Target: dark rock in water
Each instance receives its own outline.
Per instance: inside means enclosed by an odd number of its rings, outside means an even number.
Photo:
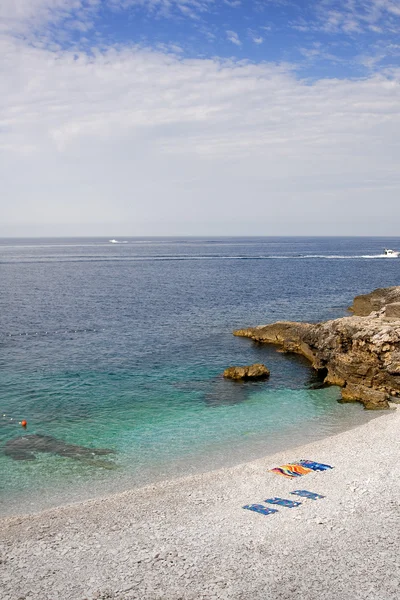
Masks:
[[[227,368],[222,375],[226,378],[236,380],[259,379],[264,379],[269,377],[270,373],[266,366],[260,363],[257,363],[252,365],[246,366],[235,366]]]
[[[207,389],[204,398],[205,404],[210,407],[229,406],[239,404],[245,402],[249,396],[250,390],[248,385],[232,385],[232,382],[224,378],[219,376],[208,382]],[[252,385],[256,385],[255,381]]]
[[[282,322],[235,331],[234,335],[250,338],[257,342],[279,345],[284,352],[291,352],[303,355],[310,361],[315,370],[323,376],[325,383],[337,385],[342,388],[342,398],[344,402],[355,401],[361,402],[367,409],[382,409],[389,408],[388,400],[400,399],[400,319],[397,315],[398,305],[396,301],[400,298],[400,285],[399,287],[376,290],[370,294],[356,297],[353,306],[353,313],[365,315],[345,317],[321,323]]]
[[[95,457],[112,454],[116,451],[109,449],[95,448],[91,448],[67,443],[47,435],[35,434],[28,434],[30,435],[21,436],[8,441],[4,447],[4,454],[14,460],[35,460],[35,453],[50,453],[61,456],[92,463],[101,466],[106,466],[105,461],[94,461]]]

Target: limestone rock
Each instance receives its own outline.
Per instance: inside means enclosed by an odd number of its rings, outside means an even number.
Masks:
[[[248,366],[236,366],[230,367],[225,370],[223,374],[224,377],[235,380],[260,379],[264,379],[269,377],[270,372],[266,366],[260,363],[258,363]]]
[[[359,401],[368,409],[389,408],[388,400],[392,397],[400,397],[400,318],[395,316],[400,306],[395,300],[400,298],[400,285],[399,287],[376,290],[370,294],[356,297],[353,304],[353,311],[357,315],[314,324],[291,322],[281,322],[235,331],[234,335],[250,338],[258,342],[278,345],[286,352],[293,352],[305,356],[311,363],[313,367],[325,377],[325,383],[342,386],[342,401]]]
[[[383,288],[379,288],[367,294],[359,295],[355,297],[352,305],[350,308],[354,315],[361,316],[368,316],[374,311],[379,311],[384,307],[392,303],[400,302],[400,286],[393,286],[395,287]]]
[[[388,395],[385,392],[372,389],[364,386],[347,384],[341,391],[342,402],[352,402],[357,401],[362,403],[366,409],[374,410],[387,408]]]
[[[395,302],[388,304],[385,308],[385,316],[388,318],[393,318],[400,319],[400,302]]]

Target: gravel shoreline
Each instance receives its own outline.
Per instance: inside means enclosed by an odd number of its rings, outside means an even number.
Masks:
[[[400,412],[399,408],[356,428],[308,445],[227,469],[160,483],[107,497],[44,511],[38,514],[0,519],[0,587],[2,600],[90,600],[94,599],[137,600],[270,600],[315,600],[394,600],[400,593],[400,516],[399,449]],[[278,506],[278,513],[265,516],[241,509],[244,504],[259,503],[272,496],[297,499],[288,492],[300,488],[323,494],[325,499],[302,501],[301,506],[290,509]],[[296,480],[287,479],[267,471],[272,467],[303,458],[329,463],[334,469],[323,472],[314,472]]]

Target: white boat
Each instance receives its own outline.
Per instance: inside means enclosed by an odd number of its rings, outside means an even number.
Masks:
[[[395,250],[385,248],[384,251],[384,256],[387,257],[391,257],[395,258],[399,257],[400,253],[400,251],[393,251]]]
[[[114,243],[115,244],[120,242],[116,241],[118,240],[113,239],[109,240],[110,243]]]

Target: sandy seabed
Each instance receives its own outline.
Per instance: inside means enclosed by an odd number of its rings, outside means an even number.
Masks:
[[[235,600],[397,600],[400,596],[400,412],[398,408],[354,429],[305,446],[230,468],[157,484],[111,496],[42,512],[0,520],[0,600],[83,600],[87,599],[172,600],[230,599]],[[291,480],[267,471],[274,466],[302,459],[309,459],[330,464],[335,468]],[[266,516],[243,510],[244,504],[257,503],[274,496],[301,500],[302,505],[294,508],[277,507],[278,513]],[[324,495],[325,499],[307,500],[289,495],[294,489],[305,489]]]

